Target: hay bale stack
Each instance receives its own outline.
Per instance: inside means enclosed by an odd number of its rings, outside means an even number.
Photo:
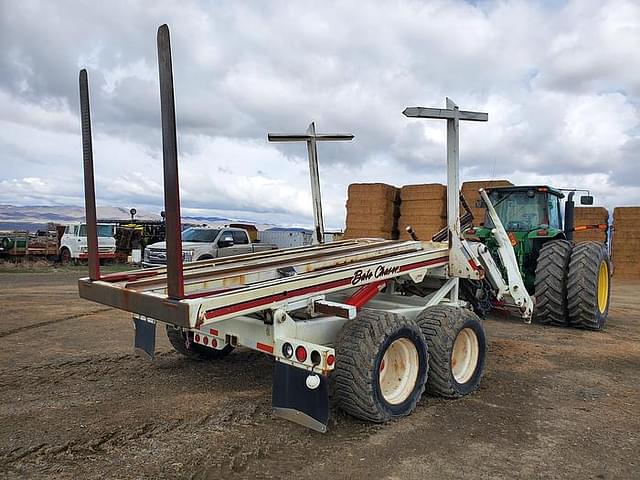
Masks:
[[[406,226],[411,225],[416,234],[420,240],[430,240],[432,236],[445,226],[447,217],[446,186],[439,184],[420,184],[418,185],[410,185],[402,187],[400,193],[400,216],[398,224],[400,235],[400,239],[410,239],[409,235],[406,231]]]
[[[618,207],[614,209],[614,214],[612,244],[612,255],[616,277],[621,278],[640,280],[640,235],[638,235],[638,227],[640,224],[640,207]]]
[[[347,211],[346,224],[344,239],[371,237],[390,239],[398,239],[397,223],[399,212],[399,188],[381,183],[360,183],[349,185],[346,207]]]
[[[608,224],[609,214],[606,208],[602,207],[578,207],[574,209],[574,226],[577,227],[591,225]],[[594,229],[590,229],[586,230],[579,230],[574,232],[574,239],[576,242],[587,241],[595,241],[603,243],[607,240],[607,234],[606,230]]]
[[[485,217],[485,209],[483,208],[476,207],[476,203],[480,197],[478,190],[481,188],[485,189],[495,187],[510,186],[514,185],[510,181],[502,179],[503,180],[491,180],[469,181],[462,184],[461,192],[468,204],[474,217],[473,224],[478,225],[484,221]]]

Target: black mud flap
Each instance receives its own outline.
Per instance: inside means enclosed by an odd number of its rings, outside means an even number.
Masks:
[[[275,415],[302,425],[322,433],[326,433],[329,416],[328,378],[323,375],[310,372],[276,361],[274,369],[272,391],[272,404]],[[308,376],[313,376],[308,383],[315,388],[307,387],[307,380]]]
[[[154,358],[155,354],[156,323],[155,321],[151,322],[143,318],[135,317],[133,319],[135,331],[135,337],[134,346],[137,352],[143,352],[152,359]]]

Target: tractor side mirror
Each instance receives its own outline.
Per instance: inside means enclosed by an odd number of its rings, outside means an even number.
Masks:
[[[580,204],[583,205],[593,205],[594,199],[592,198],[594,197],[589,195],[585,195],[580,197]]]

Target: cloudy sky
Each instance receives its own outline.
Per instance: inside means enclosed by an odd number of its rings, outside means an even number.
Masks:
[[[158,211],[162,208],[161,138],[155,29],[164,22],[171,25],[183,209],[187,214],[213,214],[290,224],[311,225],[312,217],[306,150],[303,144],[268,144],[266,132],[302,132],[313,119],[319,132],[347,132],[355,134],[354,142],[319,146],[320,168],[327,225],[342,227],[347,185],[352,182],[381,181],[397,185],[445,181],[444,122],[407,119],[400,114],[406,106],[442,106],[447,95],[464,109],[489,111],[489,123],[465,123],[461,128],[461,180],[506,178],[518,183],[548,183],[561,187],[589,187],[600,205],[640,205],[640,1],[371,1],[254,1],[175,2],[171,1],[48,2],[0,0],[0,203],[19,205],[82,205],[81,149],[77,78],[79,68],[88,68],[91,92],[98,204]]]

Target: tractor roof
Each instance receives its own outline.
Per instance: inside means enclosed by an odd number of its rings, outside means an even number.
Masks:
[[[486,191],[489,192],[496,190],[505,192],[520,191],[526,191],[533,190],[541,192],[546,192],[559,197],[560,198],[564,198],[564,194],[559,190],[555,188],[551,187],[547,185],[522,185],[520,186],[514,186],[492,187],[486,188]]]

